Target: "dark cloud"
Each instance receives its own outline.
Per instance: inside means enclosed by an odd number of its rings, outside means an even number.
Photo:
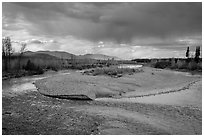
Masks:
[[[138,38],[152,37],[165,39],[169,37],[175,37],[173,38],[182,37],[188,35],[201,35],[202,25],[202,2],[177,3],[167,3],[169,2],[161,3],[61,3],[63,2],[55,3],[7,3],[3,2],[3,15],[7,16],[11,21],[15,22],[15,19],[19,16],[23,16],[24,20],[31,23],[33,27],[27,28],[31,33],[37,35],[41,34],[44,35],[61,36],[72,35],[81,38],[88,39],[92,41],[109,40],[120,42],[131,42],[135,37]]]

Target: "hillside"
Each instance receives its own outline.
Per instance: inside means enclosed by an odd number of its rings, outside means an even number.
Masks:
[[[54,57],[60,59],[73,59],[71,58],[76,59],[89,59],[102,60],[106,60],[114,58],[114,60],[121,60],[120,58],[112,56],[109,56],[101,54],[92,54],[78,55],[78,56],[67,52],[57,51],[40,51],[34,52],[30,51],[26,51],[24,54],[24,56],[44,56],[48,55],[50,57]]]
[[[76,58],[76,55],[66,52],[60,51],[37,51],[37,53],[41,53],[46,54],[57,57],[57,58],[64,59],[70,59],[73,58],[71,57]]]
[[[37,58],[50,59],[60,59],[56,57],[45,53],[41,53],[29,51],[27,51],[22,55],[25,57],[30,57]]]
[[[84,54],[86,55],[81,55],[77,57],[80,59],[91,59],[102,60],[106,60],[114,58],[116,60],[121,60],[117,57],[104,55],[102,54]]]

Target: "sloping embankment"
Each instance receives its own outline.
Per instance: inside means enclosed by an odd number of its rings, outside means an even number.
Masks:
[[[54,77],[43,79],[35,82],[35,84],[37,88],[40,93],[46,96],[58,98],[73,99],[91,100],[95,99],[95,95],[94,93],[90,91],[89,87],[85,84],[80,84],[75,81],[66,81],[66,77],[64,76],[54,76]]]

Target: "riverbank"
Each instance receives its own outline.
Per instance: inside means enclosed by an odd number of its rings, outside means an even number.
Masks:
[[[179,72],[175,71],[158,69],[147,67],[143,67],[138,73],[134,73],[131,75],[126,74],[123,77],[115,78],[110,77],[101,75],[97,76],[87,75],[83,75],[77,72],[73,72],[68,75],[58,76],[52,78],[48,78],[37,81],[36,85],[40,93],[50,95],[50,96],[55,95],[63,95],[67,96],[76,95],[85,95],[92,99],[104,97],[120,98],[125,97],[129,97],[127,98],[146,95],[153,94],[158,94],[167,91],[173,91],[179,89],[187,88],[189,83],[194,82],[201,79],[201,76],[198,75],[192,76],[188,73]]]
[[[70,135],[85,134],[122,135],[126,135],[131,134],[135,135],[140,134],[144,135],[177,134],[182,135],[189,134],[191,135],[202,134],[202,111],[199,107],[202,103],[201,93],[202,87],[201,80],[202,76],[198,75],[192,75],[187,73],[158,69],[146,67],[142,67],[143,72],[130,75],[125,75],[119,78],[114,78],[106,76],[95,76],[83,75],[77,71],[66,71],[66,73],[60,73],[52,75],[48,75],[43,78],[36,78],[35,81],[28,79],[20,81],[21,85],[29,81],[36,84],[38,89],[28,89],[23,92],[17,91],[15,95],[3,94],[2,103],[2,134],[50,134],[54,135],[57,134],[61,135],[65,134]],[[88,96],[91,94],[96,96],[91,100],[71,100],[45,96],[42,94],[57,95],[64,95],[73,90],[75,95],[78,95],[79,88],[81,93]],[[134,97],[136,96],[157,93],[170,90],[177,90],[185,86],[189,84],[189,87],[174,93],[165,94],[164,100],[162,100],[162,95],[158,94],[154,96]],[[3,92],[10,92],[10,90],[4,90],[3,86]],[[189,100],[197,100],[194,102],[189,102]],[[154,101],[160,98],[160,102]],[[9,85],[8,88],[13,87]],[[155,97],[156,99],[151,99]]]
[[[44,73],[44,71],[30,71],[20,70],[22,71],[17,71],[7,72],[3,72],[2,75],[2,80],[8,80],[14,78],[18,78],[27,76],[40,75]]]
[[[3,104],[2,115],[2,134],[5,135],[63,135],[77,135],[79,134],[84,135],[97,134],[97,127],[101,119],[97,117],[87,115],[81,112],[77,112],[70,108],[62,107],[66,103],[67,105],[78,104],[75,102],[71,102],[67,100],[60,100],[43,96],[37,92],[30,92],[24,94],[18,95],[14,97],[3,97],[2,100]],[[86,102],[82,102],[86,104]]]
[[[151,134],[150,135],[187,134],[201,134],[202,128],[202,113],[200,110],[192,109],[188,107],[171,106],[139,103],[121,103],[94,101],[81,101],[60,99],[43,96],[37,92],[31,92],[11,98],[6,97],[3,98],[2,121],[2,134],[5,135],[9,134],[18,135],[76,135],[80,134],[83,135],[99,134],[106,135],[130,135],[128,134],[136,135],[140,134],[145,135]]]

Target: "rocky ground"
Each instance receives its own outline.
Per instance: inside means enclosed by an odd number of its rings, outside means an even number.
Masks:
[[[184,73],[178,74],[174,72],[165,71],[161,70],[144,68],[144,74],[138,74],[116,79],[111,83],[110,78],[100,76],[100,78],[94,76],[94,80],[90,79],[90,77],[82,76],[81,81],[75,81],[80,75],[79,73],[71,72],[71,75],[65,75],[55,76],[42,80],[37,81],[40,82],[52,82],[55,80],[59,81],[60,78],[64,79],[69,78],[69,82],[71,76],[71,80],[79,85],[85,81],[92,86],[97,85],[101,90],[103,85],[105,87],[102,91],[106,91],[105,95],[112,95],[111,98],[106,98],[109,96],[103,96],[104,98],[97,98],[93,100],[72,100],[55,98],[42,95],[40,91],[27,91],[22,94],[15,94],[15,96],[9,96],[5,94],[2,99],[2,134],[6,135],[7,134],[27,134],[31,135],[38,134],[61,134],[74,135],[81,134],[85,135],[96,134],[107,134],[111,135],[118,134],[122,135],[135,134],[143,134],[141,135],[154,134],[202,134],[202,109],[193,104],[200,104],[202,100],[198,94],[201,94],[200,90],[202,85],[196,82],[201,82],[201,77],[188,76]],[[129,101],[137,95],[153,93],[156,93],[162,89],[161,91],[168,90],[173,83],[174,89],[178,89],[194,81],[197,81],[187,88],[179,91],[183,94],[186,92],[190,96],[195,95],[190,91],[198,90],[194,99],[200,100],[197,102],[190,103],[188,102],[181,105],[181,103],[173,104],[168,104],[159,102],[153,103],[152,102],[140,101],[135,98],[134,101]],[[84,90],[92,88],[85,86]],[[142,81],[147,79],[148,84]],[[158,82],[164,81],[164,85]],[[132,92],[134,88],[139,90]],[[175,77],[171,74],[175,73]],[[96,81],[99,79],[103,79],[100,81]],[[117,89],[122,87],[122,90]],[[155,94],[155,97],[160,95]],[[164,77],[168,78],[166,81]],[[148,77],[144,77],[145,74]],[[167,93],[170,95],[173,93]]]

